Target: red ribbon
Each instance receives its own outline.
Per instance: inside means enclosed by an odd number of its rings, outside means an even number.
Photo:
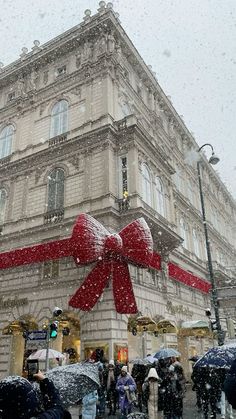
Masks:
[[[17,249],[0,255],[0,269],[4,269],[17,266],[65,257],[72,256],[78,265],[85,265],[93,262],[97,262],[96,266],[94,267],[75,294],[69,301],[70,306],[86,311],[89,311],[97,302],[109,281],[112,277],[114,299],[117,312],[126,314],[137,313],[137,307],[133,292],[132,284],[128,268],[128,263],[143,267],[153,267],[160,270],[160,259],[159,255],[153,256],[153,243],[150,230],[145,220],[141,218],[129,224],[118,234],[111,234],[97,221],[92,217],[87,214],[81,214],[76,221],[71,238],[33,246],[29,248]]]
[[[121,230],[120,234],[111,234],[96,220],[87,214],[81,214],[77,219],[71,238],[63,239],[33,246],[28,248],[18,249],[0,254],[0,269],[4,269],[23,265],[72,256],[78,265],[85,265],[96,262],[95,266],[86,278],[83,283],[69,301],[70,306],[86,311],[90,311],[99,299],[110,279],[112,279],[114,300],[117,312],[128,314],[137,313],[137,308],[128,267],[128,263],[145,268],[161,269],[161,257],[153,251],[153,242],[150,230],[145,220],[141,218],[131,223]],[[210,284],[173,264],[168,263],[169,276],[185,284],[200,290],[205,293],[209,292]]]

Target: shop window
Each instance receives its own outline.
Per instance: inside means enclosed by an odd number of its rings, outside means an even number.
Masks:
[[[5,214],[6,204],[7,194],[5,189],[0,189],[0,227],[4,222]]]
[[[7,125],[0,133],[0,159],[1,159],[11,154],[12,146],[12,141],[13,137],[14,129],[12,125]]]
[[[152,202],[151,197],[151,175],[148,166],[144,163],[143,163],[141,168],[142,180],[142,197],[145,202],[149,205],[151,206]]]
[[[59,260],[55,260],[51,261],[48,261],[44,262],[43,267],[43,279],[55,279],[59,277]]]
[[[51,132],[50,137],[52,138],[67,132],[68,130],[68,102],[65,100],[61,100],[55,104],[52,110],[51,119]]]
[[[62,169],[54,169],[50,174],[48,177],[48,200],[47,211],[49,212],[55,210],[60,210],[64,208],[64,170]]]

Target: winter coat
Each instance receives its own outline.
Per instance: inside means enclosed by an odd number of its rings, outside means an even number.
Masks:
[[[63,419],[64,415],[64,411],[58,393],[55,388],[53,383],[46,378],[40,382],[40,389],[43,397],[44,411],[40,411],[39,400],[36,391],[28,380],[19,376],[10,376],[0,382],[0,410],[2,411],[1,415],[2,419],[29,419],[32,417],[39,419]]]
[[[236,360],[234,360],[232,364],[228,374],[226,377],[224,384],[224,391],[229,404],[231,404],[233,409],[236,409]]]
[[[165,416],[171,415],[178,416],[182,417],[183,405],[183,389],[177,377],[177,373],[166,373],[166,375],[163,379],[161,383],[159,391],[159,395],[161,399],[161,403],[158,402],[158,411],[163,410]]]
[[[87,395],[82,399],[82,419],[95,419],[96,415],[96,405],[98,398],[98,396],[97,391],[93,391]]]
[[[118,392],[119,396],[119,406],[122,411],[130,407],[132,403],[128,400],[126,390],[123,388],[128,385],[130,393],[131,392],[135,392],[136,390],[136,384],[134,380],[128,372],[127,375],[123,376],[121,374],[118,378],[116,388]]]

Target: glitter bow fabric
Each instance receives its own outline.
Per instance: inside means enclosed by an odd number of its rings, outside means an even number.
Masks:
[[[81,214],[77,219],[71,238],[41,244],[26,248],[18,249],[0,254],[0,269],[4,269],[23,265],[72,256],[78,265],[86,265],[97,261],[96,265],[89,274],[75,294],[69,301],[70,306],[86,311],[90,311],[100,297],[109,280],[112,279],[115,304],[117,312],[129,314],[138,312],[133,292],[132,284],[128,267],[128,263],[134,264],[141,267],[150,267],[155,265],[155,269],[160,269],[160,258],[153,255],[153,243],[150,230],[145,220],[141,218],[129,224],[118,234],[111,234],[96,220],[87,214]]]
[[[70,300],[68,305],[88,312],[97,302],[104,290],[110,279],[112,279],[114,300],[117,312],[126,314],[137,313],[137,307],[133,292],[132,284],[128,267],[128,263],[143,267],[149,267],[153,257],[153,243],[150,230],[144,219],[141,218],[129,224],[118,234],[111,234],[97,221],[86,214],[82,214],[74,228],[72,238],[79,237],[81,239],[74,244],[74,257],[76,262],[81,265],[97,261],[96,265],[89,274],[81,286]]]

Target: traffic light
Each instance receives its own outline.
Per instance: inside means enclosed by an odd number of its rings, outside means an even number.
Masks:
[[[50,338],[53,339],[57,338],[58,332],[58,326],[59,322],[57,321],[53,321],[50,325]]]

